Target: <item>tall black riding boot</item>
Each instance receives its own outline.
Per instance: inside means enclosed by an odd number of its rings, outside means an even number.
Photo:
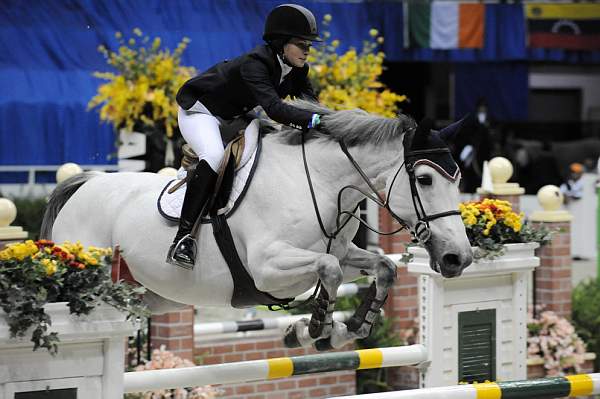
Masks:
[[[205,160],[200,160],[191,179],[185,184],[187,186],[181,213],[178,230],[171,246],[166,260],[168,263],[190,269],[194,267],[197,248],[196,241],[190,234],[197,219],[203,214],[207,213],[208,209],[204,209],[207,205],[217,178],[217,174]]]

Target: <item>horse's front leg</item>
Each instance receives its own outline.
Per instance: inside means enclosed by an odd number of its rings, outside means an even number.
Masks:
[[[351,243],[345,256],[340,262],[345,274],[368,274],[376,277],[355,313],[346,323],[336,323],[333,331],[330,336],[330,345],[334,348],[338,348],[349,342],[359,338],[365,338],[370,334],[372,326],[376,319],[387,297],[388,291],[392,286],[396,277],[396,265],[387,257],[364,250]]]
[[[269,292],[273,295],[293,291],[303,292],[320,280],[322,285],[320,293],[316,300],[316,305],[310,321],[303,319],[291,325],[286,332],[284,343],[288,347],[310,346],[313,342],[330,335],[333,325],[333,320],[332,316],[335,305],[337,291],[343,280],[342,270],[338,259],[333,255],[315,252],[294,247],[282,241],[271,243],[267,248],[248,255],[252,264],[262,265],[252,270],[256,286],[260,290]]]

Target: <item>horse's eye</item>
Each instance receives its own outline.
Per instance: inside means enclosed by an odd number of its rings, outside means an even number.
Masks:
[[[432,185],[432,177],[429,175],[422,175],[417,177],[417,181],[422,185],[426,185],[427,186]]]

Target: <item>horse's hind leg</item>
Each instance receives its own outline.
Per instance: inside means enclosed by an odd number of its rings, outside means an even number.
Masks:
[[[253,275],[257,289],[273,293],[293,289],[297,290],[300,284],[308,284],[307,288],[314,284],[317,279],[321,280],[322,288],[317,300],[317,304],[310,320],[303,319],[291,325],[286,332],[284,342],[287,347],[309,346],[318,339],[328,337],[331,332],[333,325],[332,315],[336,300],[337,290],[343,279],[342,271],[337,258],[329,254],[325,254],[297,248],[283,242],[275,242],[267,247],[260,255],[263,267],[253,270]]]
[[[347,255],[342,259],[341,264],[344,269],[349,268],[360,269],[360,272],[375,276],[377,280],[370,286],[366,295],[352,317],[345,323],[336,323],[327,343],[321,345],[329,344],[334,348],[338,348],[350,341],[360,338],[365,338],[370,334],[372,326],[376,319],[387,297],[388,290],[392,287],[396,276],[396,265],[388,258],[359,248],[351,243]]]

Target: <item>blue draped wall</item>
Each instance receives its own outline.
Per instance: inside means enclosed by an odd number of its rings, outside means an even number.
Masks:
[[[108,156],[115,151],[112,127],[101,123],[95,111],[86,111],[87,102],[93,97],[100,81],[91,76],[93,71],[108,70],[105,61],[97,50],[98,44],[116,45],[115,30],[129,34],[136,26],[149,36],[160,36],[167,47],[174,48],[184,35],[193,39],[183,58],[184,63],[202,70],[220,60],[233,57],[259,44],[264,18],[270,9],[283,1],[254,0],[3,0],[0,5],[0,164],[59,164],[70,161],[86,164],[115,163]],[[332,36],[341,40],[344,46],[360,46],[370,27],[378,28],[386,38],[383,48],[389,61],[446,61],[467,63],[457,68],[457,110],[470,108],[474,98],[480,95],[479,89],[488,82],[487,74],[503,72],[488,92],[500,91],[495,108],[499,118],[519,118],[518,109],[523,105],[521,100],[516,101],[510,92],[527,90],[523,85],[527,61],[600,62],[600,52],[585,53],[541,50],[531,51],[525,47],[525,28],[522,6],[506,4],[487,5],[485,48],[480,50],[435,51],[424,49],[403,49],[403,4],[393,1],[342,2],[314,1],[297,1],[315,12],[319,21],[326,12],[334,16],[330,29]],[[460,79],[474,73],[479,80]],[[518,67],[501,63],[521,61]],[[476,68],[475,73],[464,68]]]

